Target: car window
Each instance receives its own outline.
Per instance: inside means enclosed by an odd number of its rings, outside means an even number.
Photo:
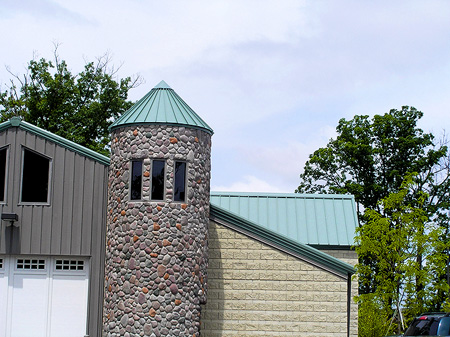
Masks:
[[[404,335],[405,336],[432,336],[437,334],[438,324],[439,326],[439,320],[433,319],[435,318],[432,318],[428,319],[416,319],[407,330]]]

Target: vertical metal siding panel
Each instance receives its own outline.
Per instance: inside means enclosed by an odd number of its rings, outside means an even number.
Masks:
[[[0,134],[0,147],[4,146],[9,145],[7,155],[7,175],[5,181],[6,192],[5,193],[5,204],[0,204],[0,210],[2,213],[11,210],[12,188],[12,177],[14,173],[11,157],[13,159],[12,148],[14,145],[12,140],[13,140],[11,132],[8,131],[10,130],[6,130]],[[5,230],[5,226],[1,223],[0,230],[0,254],[5,254],[6,252]]]
[[[30,254],[41,254],[41,248],[42,226],[42,220],[43,206],[25,206],[25,208],[31,208],[32,213],[31,220],[31,229]]]
[[[24,209],[31,208],[32,213],[31,217],[30,238],[30,254],[40,254],[41,252],[42,225],[42,214],[43,208],[48,206],[37,206],[24,206]],[[30,149],[37,151],[37,153],[42,154],[48,156],[45,150],[46,141],[43,139],[38,137],[34,137],[35,141],[34,147]]]
[[[34,206],[28,205],[26,206],[22,206],[22,215],[20,225],[20,254],[31,254],[31,237],[33,217],[32,218]],[[26,147],[30,149],[36,149],[36,136],[19,130],[18,136],[23,134],[23,139],[20,143]],[[20,145],[17,150],[20,152],[20,163],[18,167],[22,168],[22,153]],[[21,169],[19,172],[19,183],[18,185],[20,190],[20,183]],[[20,200],[20,191],[18,192],[18,200]]]
[[[96,162],[94,169],[94,188],[93,201],[92,205],[94,210],[92,220],[92,259],[90,292],[89,307],[89,331],[92,336],[102,335],[100,331],[101,327],[103,302],[104,274],[105,243],[106,233],[106,200],[107,172],[107,167]]]
[[[83,222],[82,223],[83,210],[84,188],[85,164],[86,160],[85,157],[78,155],[75,155],[74,172],[73,204],[72,216],[71,223],[71,254],[76,255],[80,255],[81,253],[82,228]]]
[[[64,163],[65,167],[64,174],[64,179],[62,183],[64,184],[64,197],[62,213],[61,238],[61,253],[64,255],[71,255],[71,230],[73,210],[74,176],[75,153],[70,151],[66,150]]]
[[[82,227],[82,231],[80,251],[82,255],[92,255],[91,250],[92,231],[93,221],[93,212],[98,210],[93,209],[94,187],[95,189],[94,182],[101,177],[94,176],[95,172],[95,166],[98,165],[104,166],[91,160],[86,160],[85,163],[84,191],[83,202]]]
[[[56,158],[56,151],[57,145],[51,142],[46,142],[46,153],[52,160],[51,170],[50,175],[50,206],[43,207],[42,216],[42,224],[41,245],[40,252],[44,255],[48,255],[51,253],[51,249],[53,230],[53,220],[54,206],[55,202],[59,196],[54,193],[59,189],[57,189],[61,184],[55,181],[55,164],[59,158]]]
[[[14,128],[14,132],[11,132],[11,161],[9,166],[10,172],[8,198],[9,205],[8,208],[12,213],[17,213],[19,218],[18,224],[21,228],[23,217],[22,209],[24,208],[18,206],[20,190],[21,165],[22,157],[22,149],[21,145],[25,140],[25,134],[16,128]]]
[[[66,150],[60,146],[56,146],[55,150],[55,154],[53,166],[53,188],[54,186],[52,203],[53,205],[53,209],[51,225],[52,225],[51,234],[51,246],[50,253],[54,255],[61,255],[61,245],[62,223],[63,204],[65,195],[64,172],[65,174],[65,158]]]

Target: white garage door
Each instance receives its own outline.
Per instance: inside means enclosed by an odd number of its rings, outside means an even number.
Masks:
[[[15,256],[14,257],[0,256],[0,337],[82,337],[86,335],[88,285],[88,259],[83,259]]]

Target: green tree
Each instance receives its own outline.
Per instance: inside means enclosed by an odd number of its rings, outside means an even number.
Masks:
[[[340,120],[336,129],[338,136],[330,140],[326,147],[316,150],[309,158],[300,177],[301,182],[295,192],[302,193],[349,193],[354,195],[357,203],[360,218],[364,209],[369,207],[375,209],[379,206],[378,202],[390,193],[398,190],[407,172],[416,172],[427,180],[432,172],[447,152],[446,146],[434,146],[434,136],[430,133],[424,133],[417,125],[418,121],[424,114],[412,107],[405,106],[400,110],[393,109],[388,113],[381,115],[376,115],[371,119],[366,115],[358,115],[348,121],[344,119]]]
[[[71,73],[66,62],[58,57],[56,45],[53,61],[42,58],[38,60],[33,59],[28,64],[27,73],[22,76],[14,75],[8,87],[4,90],[0,90],[0,121],[4,121],[13,116],[20,116],[26,121],[100,153],[108,154],[109,133],[108,128],[112,121],[129,108],[132,104],[127,98],[129,90],[137,86],[140,82],[140,77],[116,79],[116,70],[110,66],[110,59],[108,55],[98,58],[96,62],[89,62],[85,64],[83,71],[75,75]]]
[[[370,294],[361,294],[359,299],[361,314],[365,311],[374,307],[388,317],[395,317],[396,326],[395,332],[399,333],[404,329],[402,313],[408,321],[428,309],[427,301],[437,289],[431,284],[433,271],[439,268],[445,269],[446,261],[439,261],[433,258],[436,254],[436,248],[440,242],[440,238],[444,229],[430,220],[424,206],[429,196],[422,192],[416,193],[414,180],[412,175],[407,175],[398,192],[391,193],[380,201],[378,207],[381,211],[370,209],[365,210],[366,225],[358,229],[356,239],[356,251],[360,257],[370,256],[373,260],[371,265],[376,265],[377,272],[374,276],[377,284],[376,290]],[[365,277],[372,267],[361,263],[356,266],[360,283],[373,282]],[[443,283],[444,291],[448,292],[448,285]],[[416,200],[413,204],[410,199]]]
[[[403,106],[401,110],[394,109],[383,115],[376,115],[371,119],[367,116],[356,116],[350,120],[341,119],[336,129],[338,134],[336,139],[331,139],[326,147],[318,149],[310,156],[300,177],[301,181],[296,193],[348,193],[353,194],[358,205],[358,214],[361,226],[365,226],[367,220],[363,211],[368,208],[385,215],[380,201],[391,193],[398,192],[404,179],[408,173],[418,173],[415,177],[415,193],[424,192],[429,196],[422,206],[426,209],[428,217],[446,229],[441,239],[448,240],[448,213],[450,184],[449,183],[449,164],[447,148],[444,144],[436,142],[433,134],[423,132],[416,124],[424,114],[412,107]],[[368,254],[359,261],[367,266],[364,277],[368,282],[360,283],[360,293],[370,293],[376,290],[377,282],[373,276],[377,273],[378,265],[371,263],[377,258]],[[445,269],[437,276],[441,282],[448,279]],[[438,303],[448,294],[439,294],[434,303]],[[413,193],[410,198],[412,203],[415,199]],[[448,256],[448,250],[440,253]]]

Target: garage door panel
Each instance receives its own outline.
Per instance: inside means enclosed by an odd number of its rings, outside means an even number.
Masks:
[[[78,275],[74,276],[60,275],[53,275],[52,293],[51,318],[51,337],[59,337],[61,336],[72,337],[84,336],[86,329],[87,295],[88,289],[88,281],[85,275]]]
[[[46,337],[47,319],[47,306],[48,302],[47,281],[47,275],[33,275],[15,274],[13,277],[13,286],[14,290],[12,296],[11,326],[10,324],[11,337],[31,337],[30,333],[37,337]]]

